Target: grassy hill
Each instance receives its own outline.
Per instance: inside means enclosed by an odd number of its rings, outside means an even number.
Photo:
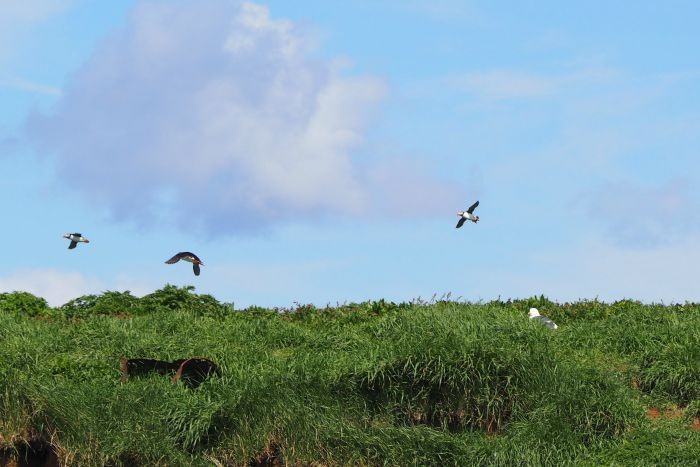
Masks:
[[[334,465],[446,465],[575,464],[697,465],[700,454],[700,349],[700,305],[645,305],[628,300],[609,304],[592,301],[558,305],[545,299],[469,304],[445,301],[395,304],[382,301],[323,308],[300,306],[294,310],[236,309],[190,289],[168,286],[144,298],[113,292],[79,298],[59,308],[49,308],[44,300],[25,293],[0,294],[0,464],[27,455],[74,465]],[[157,374],[120,383],[119,359],[123,356],[172,360],[195,356],[210,358],[221,367],[221,376],[208,379],[195,390]],[[535,306],[561,326],[553,332],[526,319],[528,306]]]

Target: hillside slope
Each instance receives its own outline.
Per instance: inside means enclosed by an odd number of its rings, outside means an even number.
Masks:
[[[83,297],[58,308],[49,308],[43,300],[25,293],[0,294],[0,464],[18,456],[40,456],[69,465],[261,465],[347,465],[500,465],[518,463],[537,465],[620,463],[694,465],[700,458],[700,323],[700,305],[644,305],[629,300],[607,305],[596,301],[559,305],[540,297],[521,301],[468,304],[444,301],[396,304],[380,301],[318,309],[305,305],[292,310],[236,309],[190,289],[169,286],[143,298],[115,292]],[[120,357],[174,360],[197,356],[210,358],[222,371],[194,389],[157,374],[120,382]],[[526,319],[528,306],[535,306],[561,326],[553,332]]]

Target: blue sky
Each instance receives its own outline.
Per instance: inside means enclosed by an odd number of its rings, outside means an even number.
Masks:
[[[187,285],[238,305],[290,306],[294,301],[320,304],[383,298],[405,300],[449,292],[470,301],[544,294],[559,300],[636,298],[648,301],[700,300],[695,280],[700,262],[700,64],[697,2],[582,2],[356,1],[243,2],[222,0],[172,1],[8,0],[0,8],[0,160],[6,248],[0,290],[30,290],[57,304],[85,293],[116,289],[145,294],[167,283]],[[163,265],[175,251],[196,251],[206,264],[196,279],[187,265]],[[481,223],[455,230],[456,212],[479,198]],[[82,231],[92,242],[68,252],[62,233]]]

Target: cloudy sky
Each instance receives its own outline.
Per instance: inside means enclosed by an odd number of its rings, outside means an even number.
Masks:
[[[646,301],[700,301],[696,278],[700,270],[700,110],[699,2],[693,0],[616,2],[397,0],[319,0],[250,2],[233,0],[3,0],[0,4],[0,171],[5,246],[0,291],[29,290],[57,305],[84,293],[118,289],[143,295],[167,283],[189,285],[237,305],[289,306],[294,302],[322,304],[382,298],[404,300],[447,293],[473,301],[544,294],[559,300],[636,298]],[[188,264],[163,265],[175,251],[194,250],[206,262],[201,276],[194,277]],[[479,198],[481,223],[455,230],[456,212]],[[92,241],[68,252],[62,233],[77,231]]]

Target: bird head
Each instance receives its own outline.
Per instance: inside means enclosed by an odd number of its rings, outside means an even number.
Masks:
[[[476,222],[478,222],[480,218],[478,217],[480,216],[476,216],[475,219]]]
[[[535,308],[530,308],[528,315],[531,318],[535,317],[540,315],[537,309]]]
[[[461,217],[464,213],[463,211],[459,211],[458,210],[457,215]]]
[[[90,243],[90,241],[88,239],[84,238],[82,238],[82,241],[85,243]]]
[[[63,238],[69,239],[70,238],[70,234],[67,233],[63,235]]]

